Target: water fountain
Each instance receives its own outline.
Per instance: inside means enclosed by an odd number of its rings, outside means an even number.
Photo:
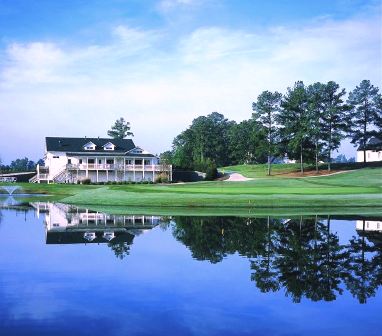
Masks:
[[[20,188],[19,186],[1,186],[1,189],[5,190],[8,194],[9,196],[13,196],[12,195],[16,190]]]

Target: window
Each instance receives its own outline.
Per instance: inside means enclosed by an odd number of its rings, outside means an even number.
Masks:
[[[130,159],[126,159],[125,162],[126,165],[132,165],[132,160]]]
[[[94,164],[95,163],[95,159],[88,159],[88,164]]]
[[[142,165],[142,159],[136,159],[135,162],[136,165]]]
[[[83,148],[86,150],[95,150],[95,146],[96,147],[94,143],[90,142],[86,143],[88,144],[85,144]]]
[[[144,164],[147,165],[151,165],[151,160],[144,160]]]
[[[113,150],[115,149],[115,145],[110,142],[109,142],[103,146],[104,150]]]
[[[129,152],[136,154],[142,154],[143,152],[144,151],[140,148],[138,147],[133,149]]]
[[[54,159],[59,158],[59,156],[53,156]]]
[[[67,163],[68,161],[68,165],[69,164],[73,163],[71,161],[71,159],[68,159]]]
[[[82,164],[83,163],[81,158],[80,160],[79,158],[79,164]]]
[[[106,162],[108,164],[114,164],[114,159],[107,159]]]
[[[98,164],[102,164],[102,160],[100,158],[98,161]]]

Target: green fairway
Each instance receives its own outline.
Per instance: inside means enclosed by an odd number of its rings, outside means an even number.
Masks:
[[[244,165],[239,165],[223,167],[219,169],[222,173],[232,172],[236,172],[241,174],[246,177],[251,178],[256,178],[267,177],[267,164],[246,164]],[[271,175],[277,177],[283,177],[283,175],[291,173],[296,173],[300,172],[300,166],[299,162],[294,164],[272,164],[271,169]],[[332,163],[331,167],[334,170],[350,170],[362,168],[365,164],[361,163]],[[311,171],[315,170],[315,164],[304,164],[304,171]],[[375,167],[382,167],[382,162],[373,162],[365,165]],[[327,164],[320,164],[318,169],[322,170],[327,169]]]
[[[135,184],[98,186],[53,184],[49,185],[39,184],[20,184],[25,192],[51,194],[46,198],[78,205],[109,206],[150,207],[163,207],[172,208],[176,207],[231,208],[243,209],[262,208],[287,208],[360,207],[382,207],[382,168],[367,168],[358,170],[322,177],[294,178],[265,178],[242,182],[230,182],[224,181],[166,185],[141,185]]]

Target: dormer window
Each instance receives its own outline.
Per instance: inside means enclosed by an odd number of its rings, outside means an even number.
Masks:
[[[115,150],[115,145],[110,142],[109,142],[103,146],[104,150]]]
[[[89,142],[82,147],[86,150],[95,150],[96,145],[92,142]]]
[[[142,154],[143,152],[143,150],[141,148],[137,147],[135,148],[132,150],[131,149],[131,153],[136,154]]]

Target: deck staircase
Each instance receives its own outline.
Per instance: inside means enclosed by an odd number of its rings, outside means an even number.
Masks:
[[[38,178],[38,174],[34,175],[33,177],[29,179],[29,183],[37,183],[39,179]]]
[[[55,183],[64,183],[68,181],[69,179],[69,173],[65,166],[65,168],[55,175],[52,180]]]

